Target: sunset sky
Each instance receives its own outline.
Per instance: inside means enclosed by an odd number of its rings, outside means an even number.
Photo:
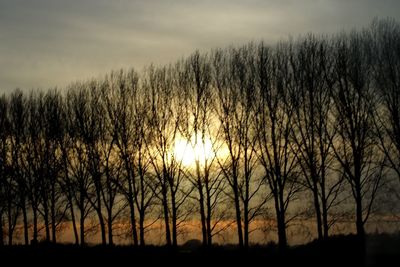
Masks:
[[[84,80],[101,76],[114,69],[134,67],[139,70],[150,63],[166,64],[189,54],[194,50],[207,51],[213,48],[241,44],[251,41],[264,40],[268,43],[309,32],[328,34],[368,25],[374,17],[391,17],[400,20],[400,1],[396,0],[252,0],[245,1],[231,0],[194,0],[112,0],[0,0],[0,93],[9,92],[17,88],[27,90],[39,88],[46,89],[57,86],[61,89],[73,81]]]

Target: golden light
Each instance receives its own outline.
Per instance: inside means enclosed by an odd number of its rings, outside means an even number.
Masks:
[[[207,137],[203,138],[199,135],[196,137],[192,137],[190,141],[186,139],[180,137],[175,140],[174,149],[174,155],[176,159],[182,163],[182,165],[189,167],[195,165],[198,160],[200,165],[204,165],[206,161],[213,158],[215,154],[213,150],[213,147],[211,139]]]

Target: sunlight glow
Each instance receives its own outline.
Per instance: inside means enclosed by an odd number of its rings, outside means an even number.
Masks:
[[[213,148],[212,142],[210,138],[206,137],[203,139],[201,135],[197,135],[197,139],[194,135],[190,141],[186,139],[182,138],[178,138],[175,140],[174,151],[174,155],[177,160],[181,161],[182,165],[188,167],[195,166],[197,160],[200,165],[205,165],[207,160],[212,159],[215,155]]]

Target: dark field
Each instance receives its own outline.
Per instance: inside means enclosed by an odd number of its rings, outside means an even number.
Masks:
[[[81,247],[70,245],[59,245],[39,244],[35,246],[20,246],[4,247],[0,249],[0,254],[2,261],[15,266],[67,266],[79,266],[85,264],[92,266],[397,266],[400,261],[400,235],[372,235],[367,237],[365,251],[359,241],[353,236],[337,236],[322,242],[315,241],[305,245],[290,247],[285,252],[280,252],[275,244],[263,246],[253,246],[247,250],[243,251],[234,246],[216,246],[210,249],[193,246],[181,246],[175,249],[163,247],[149,246],[142,248],[136,248],[128,246],[116,246],[112,247],[104,246]]]

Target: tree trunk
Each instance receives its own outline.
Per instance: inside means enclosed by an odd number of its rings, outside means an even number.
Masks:
[[[284,212],[283,207],[283,196],[279,195],[278,197],[277,193],[274,193],[274,197],[277,220],[278,236],[278,241],[279,249],[282,251],[286,250],[287,244],[286,229]]]
[[[357,193],[356,200],[356,225],[357,235],[360,239],[364,239],[365,235],[364,225],[362,213],[362,201],[361,190],[357,190],[356,195]]]
[[[12,208],[12,204],[9,200],[8,203],[8,215],[7,213],[8,221],[8,245],[12,245],[13,241],[13,229]],[[1,227],[3,226],[3,224],[2,220],[0,221]],[[1,235],[3,241],[3,233],[3,232],[2,233],[1,231],[2,235]],[[3,231],[3,229],[2,227],[2,231]],[[4,242],[4,241],[1,242],[5,243]],[[1,220],[2,218],[1,216]]]
[[[172,244],[175,248],[177,245],[177,210],[176,205],[175,194],[171,194],[171,198],[172,212]]]
[[[8,245],[10,245],[10,247],[13,243],[13,225],[12,212],[12,208],[10,203],[8,209]],[[1,226],[2,225],[2,221],[0,221]],[[4,235],[0,236],[3,237],[3,236]],[[2,239],[3,241],[3,238]]]
[[[0,215],[0,246],[3,246],[4,244],[4,236],[3,221],[3,213],[1,210]]]
[[[81,246],[84,246],[85,244],[85,216],[83,208],[83,206],[80,210],[80,242]]]
[[[24,239],[25,245],[29,245],[29,241],[28,224],[27,213],[26,208],[25,199],[23,199],[21,204],[22,214],[23,212],[23,217],[24,235]]]
[[[75,245],[78,245],[79,244],[79,240],[77,228],[76,223],[74,212],[73,203],[72,205],[72,201],[69,197],[68,201],[69,199],[70,210],[72,223],[74,236],[75,238]]]
[[[108,212],[108,233],[109,245],[113,246],[113,237],[112,220],[112,212],[111,208]]]
[[[202,185],[202,184],[199,178],[198,180],[197,187],[198,187],[199,195],[200,214],[201,221],[202,237],[202,242],[203,246],[207,246],[208,244],[207,235],[206,220],[204,202],[204,197]]]
[[[321,197],[322,213],[322,217],[323,229],[324,239],[327,239],[329,236],[328,216],[327,200],[326,199],[324,182],[322,182],[321,185]]]
[[[140,246],[144,247],[145,245],[145,240],[144,233],[145,235],[144,223],[145,215],[143,210],[141,213],[140,211],[139,226],[140,242]]]
[[[34,206],[33,209],[33,238],[32,242],[33,244],[37,244],[38,240],[38,225],[37,210]]]
[[[362,177],[361,159],[357,156],[354,156],[354,189],[355,193],[356,209],[356,226],[357,236],[358,236],[360,240],[364,240],[365,234],[363,218],[363,214],[362,199],[363,198],[362,193],[361,177]],[[356,155],[357,154],[353,152],[354,155]]]
[[[100,177],[96,177],[96,176],[100,176],[97,174],[95,177],[96,195],[97,206],[94,207],[98,216],[101,234],[102,245],[106,245],[107,244],[106,237],[106,233],[105,224],[102,212],[102,206],[100,182]]]
[[[244,212],[243,210],[244,216],[244,247],[247,248],[248,248],[249,244],[249,229],[248,206],[248,201],[245,201],[244,204]]]
[[[164,184],[163,186],[164,188],[162,189],[163,199],[163,205],[164,217],[166,236],[166,244],[167,246],[171,246],[172,242],[171,241],[171,237],[169,221],[168,201],[166,189]]]
[[[129,194],[128,199],[130,211],[130,215],[131,227],[133,242],[134,246],[137,246],[138,244],[138,239],[136,225],[136,219],[134,203],[132,186],[130,182],[129,183]]]
[[[238,235],[238,243],[240,248],[244,247],[243,246],[243,236],[241,216],[240,205],[240,201],[239,194],[237,186],[235,186],[234,191],[234,198],[236,215],[236,219]]]
[[[102,245],[106,245],[107,244],[106,239],[106,235],[105,224],[103,216],[100,208],[101,207],[100,205],[98,210],[97,208],[97,212],[99,220],[100,229],[101,231]]]
[[[44,214],[43,218],[44,216],[45,232],[45,236],[46,234],[45,238],[46,242],[49,242],[50,240],[50,229],[49,214],[48,207],[46,203],[44,206]]]
[[[318,239],[321,240],[323,239],[322,226],[321,212],[319,200],[317,184],[314,182],[313,183],[313,195],[315,212],[316,216],[317,228]],[[312,178],[314,179],[316,178]],[[316,180],[312,180],[314,181]]]
[[[211,201],[210,190],[208,184],[206,184],[206,195],[207,199],[206,200],[207,210],[207,214],[206,218],[207,222],[207,243],[210,248],[212,245],[212,237],[211,218],[212,214],[211,207]]]
[[[51,198],[50,209],[51,220],[52,238],[52,242],[55,243],[57,242],[56,231],[56,209],[55,188],[54,184],[52,184]]]

